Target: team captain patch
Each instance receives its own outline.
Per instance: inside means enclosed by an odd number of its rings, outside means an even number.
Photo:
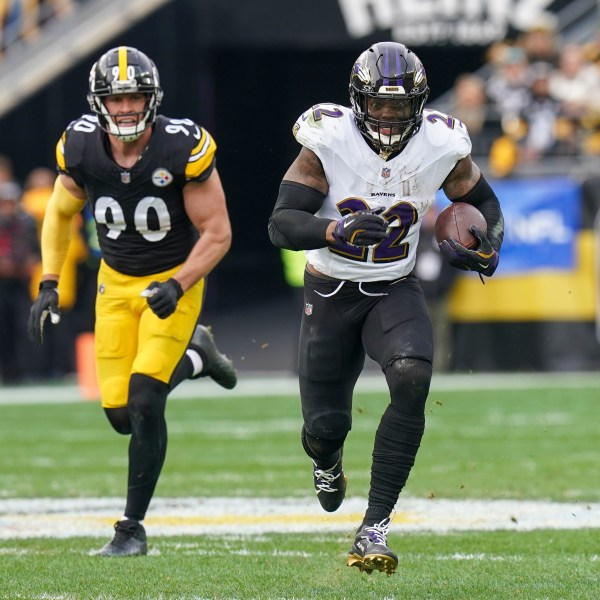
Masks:
[[[152,177],[152,183],[158,187],[165,187],[172,183],[173,177],[171,173],[167,170],[163,168],[158,168],[153,172]]]

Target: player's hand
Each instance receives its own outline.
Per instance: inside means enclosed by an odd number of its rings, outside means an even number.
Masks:
[[[60,320],[60,312],[58,296],[58,281],[46,280],[40,283],[38,297],[31,307],[28,322],[28,335],[31,341],[39,345],[43,344],[43,339],[44,325],[47,318],[50,314],[50,320],[52,324],[57,324]]]
[[[499,261],[499,254],[491,245],[486,235],[476,226],[471,226],[470,231],[479,241],[478,249],[474,250],[468,249],[459,243],[453,238],[443,241],[439,244],[440,252],[451,265],[459,269],[470,271],[475,271],[487,276],[492,276],[496,269]]]
[[[387,221],[380,214],[385,210],[382,206],[377,208],[358,211],[345,216],[337,222],[334,230],[333,235],[336,240],[358,246],[369,246],[377,243],[387,237]]]
[[[179,282],[172,278],[164,282],[153,282],[142,292],[142,296],[146,297],[148,304],[151,309],[159,318],[164,319],[168,317],[175,311],[178,301],[183,295],[183,291]]]

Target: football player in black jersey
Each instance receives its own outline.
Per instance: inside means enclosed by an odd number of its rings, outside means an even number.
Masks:
[[[47,208],[42,233],[43,274],[39,294],[30,312],[29,333],[34,342],[42,343],[45,319],[55,323],[60,319],[57,284],[69,242],[72,219],[88,202],[95,219],[103,258],[98,275],[95,336],[97,369],[102,405],[112,427],[121,434],[130,434],[127,500],[123,518],[115,524],[115,537],[97,553],[106,556],[140,555],[148,552],[143,522],[165,458],[167,440],[165,406],[168,394],[181,380],[209,375],[228,390],[236,385],[236,374],[231,361],[217,350],[211,331],[197,324],[202,307],[205,279],[230,249],[232,233],[224,193],[215,164],[216,145],[209,132],[189,119],[174,119],[156,114],[163,95],[155,63],[133,47],[117,47],[103,54],[91,69],[87,98],[92,112],[70,123],[57,145],[56,156],[59,174]]]

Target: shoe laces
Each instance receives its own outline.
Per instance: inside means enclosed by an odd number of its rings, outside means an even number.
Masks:
[[[392,520],[395,515],[391,515],[380,522],[373,525],[365,527],[363,531],[367,534],[371,542],[377,544],[387,546],[387,536],[390,526]]]
[[[339,478],[341,474],[341,470],[335,474],[334,472],[337,467],[339,462],[334,465],[334,466],[327,470],[315,468],[314,475],[317,480],[315,486],[319,491],[328,492],[335,492],[339,490],[336,488],[332,488],[331,485]]]

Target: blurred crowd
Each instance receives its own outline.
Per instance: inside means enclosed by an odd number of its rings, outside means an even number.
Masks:
[[[512,39],[495,43],[488,49],[486,65],[478,73],[461,74],[455,81],[447,111],[465,123],[473,140],[473,156],[489,157],[489,170],[494,177],[510,176],[518,166],[526,166],[546,157],[575,157],[600,155],[600,33],[589,43],[563,42],[557,33],[553,18],[549,15],[543,21]]]
[[[27,319],[32,300],[36,297],[41,274],[40,249],[40,233],[47,202],[51,194],[56,176],[54,171],[46,167],[33,168],[22,184],[16,180],[11,159],[0,154],[0,382],[6,385],[65,377],[76,372],[76,339],[81,333],[93,331],[93,312],[96,274],[99,264],[99,252],[92,216],[83,213],[75,223],[72,239],[59,287],[62,316],[61,327],[47,328],[45,344],[38,348],[27,339]]]
[[[31,43],[37,39],[43,26],[47,23],[57,18],[61,18],[70,12],[75,0],[0,0],[0,61],[8,47],[18,43]]]

